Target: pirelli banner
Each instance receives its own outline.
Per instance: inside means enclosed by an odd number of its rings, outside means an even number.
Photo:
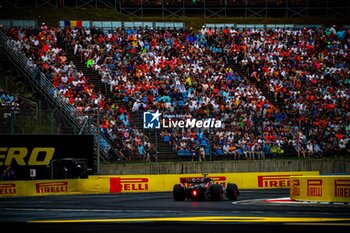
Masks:
[[[134,175],[112,176],[97,176],[97,178],[101,180],[105,179],[109,180],[110,193],[119,192],[140,192],[149,191],[153,192],[160,191],[172,191],[174,184],[180,183],[180,180],[184,178],[192,178],[203,177],[203,174],[167,174],[162,175]],[[217,183],[227,184],[228,183],[234,183],[238,185],[239,189],[265,189],[290,188],[290,176],[319,175],[318,171],[302,171],[300,172],[277,172],[255,173],[210,173],[206,175],[212,179]]]
[[[109,184],[107,180],[87,179],[68,179],[66,180],[56,180],[16,181],[10,181],[0,182],[0,197],[23,196],[37,196],[58,195],[81,194],[89,194],[108,193],[109,189],[108,188]]]
[[[93,175],[86,179],[43,180],[37,181],[12,181],[0,182],[0,197],[13,196],[54,195],[80,194],[101,193],[121,193],[144,192],[167,192],[172,191],[174,185],[179,183],[182,178],[194,178],[203,177],[203,174],[161,174],[159,175],[101,175]],[[211,173],[206,175],[211,178],[217,183],[236,183],[240,189],[266,189],[289,188],[291,183],[290,177],[315,176],[319,175],[319,171],[302,171],[298,172],[277,172],[255,173]]]
[[[333,202],[350,203],[350,176],[348,175],[346,176],[305,176],[291,177],[291,181],[290,196],[292,200],[299,201],[305,201],[328,202]]]
[[[57,161],[65,158],[76,159],[86,159],[88,168],[93,168],[93,157],[94,143],[92,135],[0,135],[0,171],[3,175],[2,180],[10,180],[14,179],[18,180],[39,179],[51,179],[54,172],[52,167],[52,161]]]

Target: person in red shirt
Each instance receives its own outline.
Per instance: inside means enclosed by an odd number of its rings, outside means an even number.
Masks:
[[[335,134],[335,135],[338,140],[341,140],[343,137],[342,133],[339,131]]]

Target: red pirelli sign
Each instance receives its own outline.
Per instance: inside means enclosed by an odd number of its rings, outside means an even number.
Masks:
[[[16,194],[16,184],[14,183],[8,183],[6,184],[0,184],[0,195],[12,195]]]
[[[115,177],[117,178],[112,177],[111,179],[110,177],[110,192],[112,193],[126,191],[147,191],[148,189],[148,185],[149,179],[147,178],[125,178]]]
[[[335,197],[338,198],[350,198],[350,180],[342,179],[337,179],[335,180],[334,181]]]
[[[322,179],[309,179],[311,180],[307,180],[307,196],[314,197],[322,197]]]
[[[259,176],[257,177],[258,181],[258,187],[261,188],[286,188],[290,187],[290,176],[292,175],[262,175],[264,176]]]
[[[68,193],[68,181],[62,181],[58,182],[46,182],[36,183],[36,193]]]
[[[300,196],[300,180],[293,180],[292,183],[291,194],[295,196]]]

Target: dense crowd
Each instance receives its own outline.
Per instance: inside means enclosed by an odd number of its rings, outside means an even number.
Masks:
[[[116,148],[119,153],[118,156],[126,160],[132,160],[136,158],[144,158],[149,162],[151,157],[158,159],[154,153],[155,150],[153,145],[142,131],[132,126],[130,120],[130,115],[125,108],[106,98],[99,92],[95,91],[93,85],[82,72],[78,70],[72,62],[67,60],[65,52],[61,49],[57,47],[57,38],[56,34],[59,33],[59,29],[55,28],[50,29],[44,24],[39,31],[34,29],[22,28],[11,28],[6,34],[13,39],[11,42],[14,47],[24,53],[28,58],[28,67],[38,67],[53,84],[56,89],[54,94],[59,95],[64,98],[66,102],[72,104],[79,112],[96,119],[98,114],[103,114],[101,122],[101,132],[113,141]]]
[[[349,59],[349,31],[339,30],[334,26],[329,29],[314,30],[305,28],[297,31],[287,30],[253,31],[247,32],[244,56],[242,60],[242,66],[251,76],[269,89],[273,96],[284,104],[290,122],[295,122],[293,126],[295,130],[293,142],[298,152],[304,155],[308,152],[317,154],[328,153],[333,155],[346,153],[346,145],[349,140],[349,112],[350,108],[349,101],[349,84],[350,78]]]
[[[67,28],[63,29],[42,27],[38,32],[21,29],[11,29],[7,34],[16,41],[17,47],[33,60],[33,65],[39,66],[61,94],[80,111],[90,115],[101,110],[104,114],[101,129],[114,143],[121,156],[129,159],[134,156],[150,160],[150,154],[155,154],[155,148],[144,133],[133,125],[128,109],[140,115],[144,111],[154,111],[158,109],[163,114],[180,114],[200,119],[213,118],[223,122],[220,129],[181,129],[173,128],[160,130],[161,139],[169,143],[174,151],[189,151],[203,158],[206,153],[218,158],[245,159],[263,158],[266,153],[281,154],[286,146],[294,146],[300,157],[315,157],[345,155],[349,154],[350,113],[349,108],[349,83],[350,79],[349,58],[350,32],[333,27],[324,29],[256,29],[240,30],[232,28],[203,28],[198,31],[187,29],[118,28],[105,34],[93,28]],[[73,48],[76,55],[93,71],[99,74],[113,98],[106,98],[101,92],[97,92],[81,71],[77,70],[72,62],[68,62],[63,51],[56,47],[57,40],[61,40]],[[261,87],[267,87],[276,99],[286,106],[282,109],[269,102],[261,92]],[[231,67],[231,62],[239,63],[247,75],[241,75]],[[127,105],[120,104],[117,100],[123,100]]]

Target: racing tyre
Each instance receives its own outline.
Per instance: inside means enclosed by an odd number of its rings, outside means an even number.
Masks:
[[[221,185],[219,184],[213,184],[210,188],[210,200],[214,201],[218,201],[222,200],[223,194],[223,190]]]
[[[227,191],[227,196],[229,200],[237,200],[238,198],[239,193],[238,186],[235,184],[228,184],[227,186],[226,193]]]
[[[186,195],[185,190],[180,184],[176,184],[175,186],[174,184],[173,193],[173,197],[175,201],[185,201]]]

